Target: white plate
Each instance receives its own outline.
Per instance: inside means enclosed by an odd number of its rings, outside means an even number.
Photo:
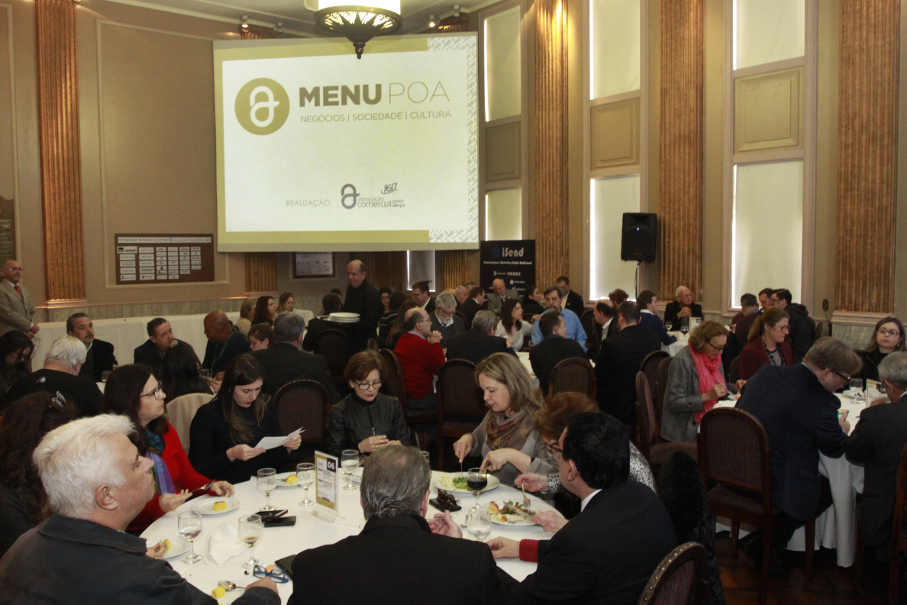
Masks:
[[[358,321],[360,318],[360,314],[356,313],[342,312],[337,312],[335,313],[330,313],[329,318],[333,321]]]
[[[227,513],[237,509],[239,507],[239,503],[238,499],[227,497],[215,497],[196,502],[191,509],[203,515],[217,515]],[[224,501],[227,505],[226,509],[217,511],[213,510],[214,502]]]
[[[164,553],[163,558],[168,559],[176,557],[186,553],[189,549],[189,543],[180,536],[174,535],[166,535],[153,538],[146,538],[146,543],[149,548],[162,541],[168,538],[171,544],[171,548]]]
[[[445,487],[440,480],[443,477],[449,477],[452,479],[458,477],[464,477],[468,475],[468,473],[440,473],[441,477],[440,477],[434,477],[432,481],[433,486],[438,489],[443,489],[446,491],[454,493],[462,493],[473,494],[472,490],[468,489],[462,489],[451,487]],[[500,486],[500,480],[493,475],[488,475],[488,485],[484,488],[483,493],[493,490]]]
[[[277,475],[277,484],[278,488],[297,488],[302,486],[298,483],[294,484],[289,484],[286,482],[287,478],[291,476],[295,476],[296,472],[285,472]]]
[[[489,516],[489,518],[492,524],[513,527],[518,527],[535,526],[537,525],[530,520],[522,520],[514,522],[501,522]]]

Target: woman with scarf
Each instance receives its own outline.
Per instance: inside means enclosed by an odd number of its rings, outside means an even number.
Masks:
[[[764,365],[793,366],[793,356],[791,348],[784,340],[789,334],[789,314],[779,307],[767,307],[757,318],[753,324],[748,335],[748,342],[739,355],[739,377],[744,380],[749,380]]]
[[[701,418],[712,409],[717,401],[727,395],[728,391],[722,368],[721,353],[727,343],[727,330],[715,321],[705,321],[689,336],[689,346],[680,351],[670,364],[660,436],[671,442],[696,442]],[[732,392],[738,392],[745,382],[741,380],[731,387]]]
[[[466,434],[454,443],[454,452],[461,463],[467,455],[483,456],[482,467],[491,472],[503,483],[512,485],[517,476],[523,473],[537,473],[544,474],[557,468],[557,463],[552,455],[547,452],[545,443],[540,437],[533,423],[533,415],[542,408],[542,398],[539,390],[532,385],[529,375],[516,356],[508,353],[497,353],[479,362],[475,372],[476,383],[483,391],[484,400],[489,410],[479,426],[470,434]]]
[[[159,517],[174,510],[189,498],[191,491],[207,485],[209,479],[195,471],[189,461],[177,433],[164,416],[166,395],[155,377],[146,366],[133,364],[119,367],[109,375],[102,401],[102,413],[125,415],[135,424],[137,435],[135,439],[139,454],[153,460],[155,495],[130,524],[127,530],[131,533],[140,533]],[[212,494],[232,496],[234,487],[225,481],[217,481],[208,486]]]

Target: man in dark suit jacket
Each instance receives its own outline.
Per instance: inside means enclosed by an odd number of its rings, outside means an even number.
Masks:
[[[547,395],[549,390],[549,380],[552,372],[557,364],[566,359],[586,357],[584,348],[574,340],[566,338],[566,324],[558,311],[553,311],[543,315],[539,320],[541,333],[543,337],[542,341],[530,349],[529,356],[532,369],[539,381],[539,387],[543,395]]]
[[[114,353],[114,347],[111,343],[95,338],[93,328],[93,323],[90,317],[84,313],[76,313],[67,318],[67,335],[77,338],[85,344],[87,350],[86,359],[81,367],[79,375],[87,377],[94,382],[102,382],[102,373],[112,371],[117,362]]]
[[[204,330],[208,341],[202,367],[211,371],[213,377],[224,371],[229,362],[235,357],[250,351],[250,344],[242,333],[234,330],[225,313],[221,311],[213,311],[204,318]]]
[[[486,309],[485,300],[485,292],[480,286],[473,286],[469,293],[469,299],[460,306],[459,310],[465,317],[467,326],[471,326],[474,318],[478,311]]]
[[[595,370],[597,385],[597,396],[599,408],[631,426],[635,418],[635,408],[636,394],[635,381],[643,360],[650,352],[662,350],[658,333],[641,329],[638,325],[640,313],[635,303],[625,302],[620,307],[618,317],[611,323],[619,323],[620,330],[616,335],[603,341]]]
[[[781,308],[789,314],[789,333],[790,343],[794,356],[794,362],[799,363],[813,343],[815,324],[813,320],[809,317],[807,308],[803,304],[792,303],[792,293],[786,289],[776,289],[771,295],[771,304]]]
[[[378,326],[384,311],[378,290],[366,280],[366,265],[359,260],[354,260],[347,264],[346,272],[349,284],[347,288],[343,311],[347,312],[358,313],[360,317],[357,323],[347,325],[347,358],[367,348],[369,338],[376,338]]]
[[[458,315],[456,315],[456,300],[453,294],[447,292],[437,295],[436,302],[436,308],[434,312],[430,313],[430,317],[432,324],[432,331],[439,331],[442,335],[442,347],[446,348],[449,339],[465,333],[467,329],[463,319]]]
[[[446,355],[446,359],[466,359],[476,364],[495,353],[506,352],[516,355],[508,343],[509,339],[498,337],[494,335],[498,320],[492,311],[478,311],[472,323],[472,329],[460,335],[449,339]]]
[[[376,605],[403,605],[429,603],[436,605],[458,605],[462,603],[498,604],[508,602],[500,579],[510,577],[498,568],[486,544],[433,534],[431,526],[439,524],[437,520],[426,521],[431,474],[428,464],[416,448],[396,446],[377,449],[369,458],[361,482],[361,498],[366,524],[360,533],[333,544],[303,551],[296,556],[292,564],[293,577],[306,579],[296,582],[289,604],[315,603],[325,605],[365,602]]]
[[[657,315],[658,311],[658,299],[654,292],[645,290],[638,295],[637,305],[640,311],[640,318],[638,325],[644,330],[652,331],[658,334],[662,344],[669,345],[676,342],[676,337],[669,335],[665,329],[664,325]]]
[[[146,327],[149,338],[146,342],[134,349],[134,363],[148,365],[156,374],[159,370],[164,356],[175,342],[171,325],[166,319],[158,317],[149,321]]]
[[[675,292],[675,300],[667,304],[664,313],[664,323],[672,323],[672,329],[680,329],[681,318],[687,318],[687,323],[692,318],[703,318],[703,311],[701,305],[693,302],[692,293],[686,286],[679,286]]]
[[[434,312],[436,308],[436,300],[430,296],[429,281],[420,281],[412,285],[412,294],[413,298],[426,312],[430,314]]]
[[[765,365],[747,383],[736,406],[754,415],[765,426],[771,455],[772,499],[775,506],[795,521],[772,529],[772,557],[782,557],[787,543],[796,528],[813,519],[832,503],[828,480],[819,474],[819,452],[831,457],[840,457],[845,451],[849,426],[845,418],[838,419],[839,402],[833,392],[847,384],[849,377],[861,368],[860,358],[849,346],[836,339],[828,337],[819,340],[804,357],[803,363],[792,367]],[[755,537],[750,544],[757,544]]]
[[[582,296],[570,289],[570,279],[566,276],[561,276],[556,279],[556,284],[565,294],[564,308],[568,309],[574,313],[579,317],[584,313],[584,304]]]
[[[323,356],[301,351],[305,321],[304,317],[292,312],[283,312],[276,317],[274,323],[274,344],[269,348],[251,352],[261,363],[265,370],[262,392],[273,397],[281,387],[292,381],[304,379],[315,380],[324,386],[332,404],[340,400],[339,395],[331,377],[327,363]]]
[[[865,466],[864,488],[860,504],[860,521],[864,544],[871,546],[879,546],[886,543],[890,534],[896,495],[897,472],[901,453],[907,440],[907,352],[892,352],[879,365],[879,376],[892,403],[871,406],[861,413],[860,420],[847,442],[846,453],[848,461]]]
[[[641,483],[629,481],[630,451],[628,429],[614,418],[602,413],[580,413],[571,417],[559,442],[558,466],[562,486],[582,500],[582,511],[548,540],[523,540],[519,542],[504,538],[493,538],[488,543],[496,558],[518,557],[523,560],[538,562],[537,570],[520,583],[505,579],[505,588],[514,603],[636,603],[650,577],[661,561],[678,544],[669,514],[655,492]],[[446,526],[456,533],[456,524],[451,520]]]

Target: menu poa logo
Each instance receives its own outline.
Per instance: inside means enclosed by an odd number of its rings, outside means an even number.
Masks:
[[[274,133],[281,128],[289,117],[290,103],[286,90],[277,82],[268,78],[257,78],[245,84],[238,92],[235,101],[235,112],[237,120],[244,129],[255,135],[266,135]]]

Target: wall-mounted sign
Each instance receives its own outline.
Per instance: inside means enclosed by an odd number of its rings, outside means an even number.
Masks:
[[[535,240],[510,240],[508,241],[486,241],[480,243],[480,285],[486,292],[486,296],[491,290],[493,281],[499,278],[504,281],[506,289],[516,289],[522,297],[527,286],[535,283]]]
[[[116,278],[117,285],[150,284],[198,282],[214,282],[214,234],[190,234],[170,235],[148,234],[115,234]]]
[[[318,252],[310,253],[296,252],[293,257],[293,273],[292,277],[295,279],[325,277],[335,277],[333,257],[333,253],[329,252]]]

